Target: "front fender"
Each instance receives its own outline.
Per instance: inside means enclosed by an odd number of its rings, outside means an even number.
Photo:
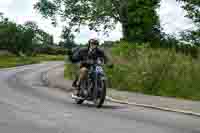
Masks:
[[[102,77],[101,75],[100,80],[106,81],[107,79],[107,77],[103,76]]]
[[[107,79],[106,75],[102,73],[99,73],[97,76],[98,81],[99,80],[106,81]]]

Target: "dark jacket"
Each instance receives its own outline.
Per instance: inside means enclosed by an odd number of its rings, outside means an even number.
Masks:
[[[71,56],[70,59],[72,62],[73,63],[77,63],[81,61],[87,61],[85,60],[90,59],[95,60],[100,57],[100,58],[104,58],[105,63],[109,62],[108,61],[108,59],[103,50],[102,50],[98,48],[89,53],[89,52],[88,48],[81,48],[79,49],[74,51]]]

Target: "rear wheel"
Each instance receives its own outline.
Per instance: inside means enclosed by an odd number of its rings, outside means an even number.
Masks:
[[[103,107],[102,106],[105,100],[106,96],[106,82],[103,80],[98,80],[97,82],[97,86],[94,91],[95,91],[95,94],[94,103],[97,108]]]

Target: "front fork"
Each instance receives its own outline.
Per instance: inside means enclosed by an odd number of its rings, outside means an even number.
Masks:
[[[98,84],[99,86],[99,81],[98,83],[99,80],[104,80],[104,78],[105,80],[104,75],[101,75],[97,73],[94,74],[94,79],[93,84],[94,82],[93,91],[93,98],[97,98],[98,96],[99,88]],[[101,78],[102,78],[103,79],[101,79]]]

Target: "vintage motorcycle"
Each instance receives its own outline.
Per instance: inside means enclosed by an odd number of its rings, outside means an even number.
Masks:
[[[98,58],[97,60],[92,63],[90,68],[89,69],[87,77],[83,80],[80,81],[80,86],[79,91],[80,89],[78,96],[74,94],[72,94],[72,98],[74,99],[77,104],[82,104],[85,100],[89,101],[93,101],[96,107],[98,108],[102,107],[103,104],[105,100],[106,96],[106,77],[105,73],[103,69],[104,60],[102,58]]]

